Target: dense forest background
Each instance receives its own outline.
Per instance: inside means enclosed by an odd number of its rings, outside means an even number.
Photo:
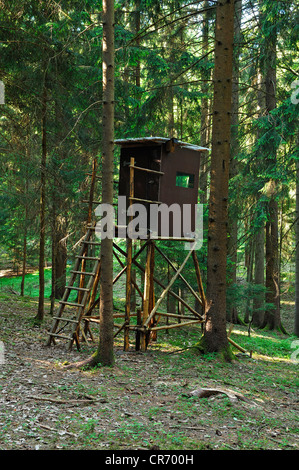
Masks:
[[[53,300],[61,297],[66,280],[66,272],[76,253],[76,243],[84,233],[87,219],[91,169],[96,160],[101,175],[102,115],[102,34],[101,1],[2,1],[0,5],[0,40],[1,56],[0,79],[5,84],[5,104],[1,104],[0,155],[0,256],[1,270],[12,268],[22,275],[19,288],[21,295],[28,294],[25,275],[29,268],[51,273],[39,294]],[[289,292],[294,299],[297,285],[296,311],[299,312],[299,215],[298,101],[298,17],[295,1],[237,0],[235,8],[235,25],[230,176],[229,185],[229,255],[227,261],[227,319],[235,323],[252,321],[257,326],[284,329],[280,319],[280,292]],[[211,144],[215,29],[215,1],[190,2],[145,0],[128,1],[116,0],[115,9],[115,138],[158,136],[171,137],[210,148]],[[199,201],[205,206],[205,225],[207,229],[210,171],[210,153],[201,162]],[[206,242],[198,255],[205,282],[207,251]],[[117,191],[119,149],[115,147],[115,187]],[[299,335],[299,314],[294,311],[295,334]],[[96,192],[101,197],[101,181],[99,177]],[[174,260],[180,263],[180,253],[176,252]]]

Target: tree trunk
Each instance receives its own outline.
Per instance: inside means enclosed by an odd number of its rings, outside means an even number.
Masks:
[[[235,6],[234,29],[234,47],[233,70],[232,97],[231,139],[231,153],[229,177],[230,181],[238,174],[237,162],[237,158],[239,151],[239,118],[239,60],[241,37],[241,35],[242,0],[235,0]],[[237,192],[234,193],[234,202],[229,204],[229,227],[228,250],[228,254],[230,258],[230,267],[228,270],[228,285],[235,285],[237,281],[237,260],[238,238],[238,216],[240,209],[240,202]],[[239,323],[237,307],[234,303],[235,296],[231,296],[233,300],[227,312],[227,319],[233,323]]]
[[[276,197],[277,185],[276,181],[272,179],[269,184],[270,189],[269,193],[268,214],[268,218],[266,226],[266,303],[274,305],[272,307],[266,306],[266,311],[264,325],[271,329],[277,329],[281,327],[280,312],[280,297],[279,274],[278,226],[278,205]],[[274,120],[270,113],[276,108],[276,44],[277,40],[275,28],[272,23],[268,25],[268,30],[272,29],[267,42],[266,55],[266,112],[270,120],[272,120],[272,126],[275,126]],[[276,163],[276,152],[274,149],[273,154],[268,155],[267,162],[268,167],[271,172],[275,169]]]
[[[261,327],[263,323],[264,317],[264,291],[262,290],[264,286],[264,264],[265,250],[264,246],[265,242],[265,230],[263,225],[255,235],[255,260],[254,277],[254,281],[255,285],[261,287],[261,292],[255,294],[253,301],[253,308],[252,321],[253,325],[257,327]]]
[[[28,188],[29,190],[28,174],[26,170],[25,183],[25,193],[24,202],[25,206],[24,211],[24,219],[25,217],[24,224],[23,246],[23,253],[22,270],[21,291],[21,296],[24,296],[24,292],[25,280],[26,273],[27,251],[27,243],[28,221]],[[28,148],[29,144],[29,138],[27,141],[27,145],[26,152],[28,158],[29,150]]]
[[[39,259],[39,292],[38,311],[36,316],[36,320],[41,321],[44,319],[44,297],[45,279],[44,275],[45,257],[45,209],[46,187],[46,168],[47,146],[47,121],[46,117],[47,109],[47,100],[46,77],[45,78],[45,82],[43,87],[42,108],[42,147],[41,168],[40,191],[40,236]]]
[[[279,283],[278,260],[278,212],[277,201],[272,197],[269,203],[268,210],[268,220],[266,224],[266,300],[267,305],[264,324],[263,326],[271,329],[277,329],[281,327],[280,314],[280,292]],[[273,306],[269,306],[270,303]]]
[[[102,203],[112,206],[113,202],[113,162],[114,140],[114,0],[103,0],[103,119],[102,126],[103,130],[102,143]],[[100,287],[101,291],[100,314],[100,335],[96,361],[105,366],[113,365],[114,361],[113,345],[114,343],[113,320],[113,239],[107,237],[102,239],[101,244],[101,274]]]
[[[254,239],[251,239],[249,243],[248,254],[247,275],[246,280],[248,288],[249,286],[253,280],[253,270],[254,252],[255,250]],[[250,310],[252,298],[248,295],[247,294],[246,302],[244,320],[245,324],[250,322]]]
[[[210,101],[208,97],[209,89],[209,81],[211,77],[211,71],[204,67],[201,75],[203,80],[202,88],[202,92],[204,95],[201,100],[201,146],[208,147],[209,143],[209,123],[210,122],[209,115],[209,103]],[[199,179],[200,199],[201,204],[207,204],[207,191],[208,161],[208,152],[202,152],[200,160],[200,172]],[[210,11],[206,10],[203,14],[202,31],[202,46],[203,54],[207,54],[209,46],[208,44],[209,34],[209,23]],[[203,9],[208,8],[208,1],[204,1]],[[205,60],[208,62],[208,56]]]
[[[23,254],[22,271],[21,290],[21,296],[24,296],[25,274],[26,276],[26,267],[27,247],[27,207],[26,205],[25,212],[25,224],[24,228],[23,247]]]
[[[55,232],[56,232],[56,206],[55,195],[55,191],[54,189],[52,196],[52,218],[51,216],[52,222],[52,251],[51,255],[52,259],[51,282],[51,296],[50,298],[51,302],[50,311],[50,315],[54,315],[55,303],[55,296],[56,274],[56,268],[57,248]],[[55,187],[55,182],[53,182],[53,186]]]
[[[253,303],[252,324],[257,327],[262,327],[264,321],[265,307],[265,291],[264,293],[265,282],[265,226],[263,222],[255,235],[255,257],[254,280],[255,285],[260,287],[261,291],[254,296]],[[259,67],[257,76],[258,86],[258,103],[257,118],[261,118],[265,111],[265,85],[262,79],[263,76]],[[260,161],[264,162],[262,151],[258,151],[257,158],[258,171],[260,171]],[[258,129],[256,138],[257,142],[261,136],[261,130]],[[260,195],[256,195],[256,198],[259,202]]]
[[[296,162],[296,203],[295,226],[296,244],[295,255],[296,271],[295,284],[295,321],[294,334],[299,338],[299,159]]]
[[[204,347],[207,352],[221,352],[225,354],[228,352],[228,343],[226,331],[226,275],[227,253],[228,197],[229,166],[230,156],[231,116],[232,86],[233,43],[234,35],[234,2],[227,0],[217,1],[216,14],[214,92],[211,167],[211,177],[209,207],[208,246],[207,291],[207,298],[212,302],[207,314],[204,332]]]
[[[67,226],[65,217],[59,215],[56,219],[56,231],[54,235],[56,238],[56,251],[55,274],[55,291],[54,291],[56,299],[61,299],[63,296],[66,284],[66,275],[67,253],[67,247],[65,239],[67,234]]]
[[[136,44],[136,45],[139,50],[140,44],[140,39],[139,35],[140,29],[141,20],[140,13],[140,0],[136,0],[135,3],[136,7],[135,12],[135,24]],[[136,65],[135,71],[136,75],[135,80],[136,87],[140,88],[141,84],[141,72],[140,61],[138,58]]]

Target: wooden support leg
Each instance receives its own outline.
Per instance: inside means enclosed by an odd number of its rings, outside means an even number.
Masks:
[[[150,262],[149,283],[149,312],[151,312],[155,306],[154,282],[154,276],[155,254],[155,246],[153,242],[151,244]],[[151,333],[149,332],[146,337],[146,349],[151,339],[155,341],[156,341],[157,337],[157,333],[156,331]],[[150,327],[154,326],[156,322],[155,321],[155,317],[154,317],[151,322],[149,326]]]
[[[205,294],[202,282],[202,280],[199,265],[195,250],[193,250],[192,253],[193,260],[195,268],[196,275],[198,286],[200,296],[202,303],[202,308],[204,321],[206,320],[206,316],[208,304]]]
[[[135,350],[138,351],[140,350],[140,332],[138,329],[136,332],[136,337]],[[141,327],[142,325],[142,314],[141,309],[137,309],[137,326]]]
[[[132,237],[130,232],[128,229],[127,240],[127,259],[126,282],[126,295],[125,318],[125,325],[126,323],[124,334],[124,350],[127,351],[129,350],[129,331],[130,319],[131,297],[131,289],[132,283],[131,279],[132,275]],[[134,165],[135,159],[131,157],[130,162],[130,166],[129,195],[130,193],[129,205],[133,204],[132,203],[132,199],[134,196]],[[128,227],[133,218],[134,217],[130,216],[129,221]]]
[[[126,324],[124,334],[124,350],[127,351],[129,350],[129,332],[130,316],[131,294],[131,278],[132,256],[132,240],[128,238],[127,243],[127,259],[126,282],[126,295],[125,316],[125,320]]]
[[[178,269],[168,285],[164,290],[162,293],[153,309],[151,310],[149,315],[145,321],[144,326],[148,326],[156,314],[157,311],[161,303],[175,281],[179,276],[180,274],[187,262],[192,253],[193,250],[190,250],[187,256],[181,265],[179,269]],[[196,311],[195,313],[198,315]]]
[[[151,281],[153,278],[153,272],[151,272],[152,265],[153,261],[153,256],[152,252],[154,248],[153,247],[153,243],[149,243],[147,250],[147,256],[145,269],[144,286],[143,308],[142,317],[142,325],[143,327],[148,318],[150,310],[150,306],[152,303],[152,290]],[[141,351],[146,351],[147,347],[147,334],[141,330],[140,341],[140,347]]]
[[[88,311],[90,315],[91,311],[91,308],[94,304],[96,300],[96,295],[100,279],[101,263],[102,262],[99,262],[96,274],[94,281],[88,306]],[[84,332],[86,336],[87,332],[89,333],[93,341],[93,336],[90,329],[90,325],[88,321],[86,321],[84,327]],[[85,316],[87,316],[87,313],[85,313]]]

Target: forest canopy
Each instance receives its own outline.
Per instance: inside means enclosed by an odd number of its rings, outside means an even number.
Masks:
[[[101,2],[86,0],[36,1],[0,0],[0,40],[1,56],[0,79],[5,88],[4,103],[0,104],[1,116],[0,143],[0,255],[1,269],[13,268],[23,275],[19,293],[26,294],[25,273],[30,269],[52,266],[52,277],[45,295],[54,301],[62,297],[66,281],[66,269],[74,260],[78,240],[83,236],[87,219],[91,171],[95,160],[101,175],[103,134],[102,117],[102,47],[103,31]],[[235,4],[234,25],[230,159],[228,198],[229,226],[226,284],[227,320],[234,322],[251,322],[258,326],[284,330],[280,315],[280,291],[287,290],[294,299],[299,299],[299,220],[298,106],[299,100],[298,59],[298,9],[295,1],[237,0]],[[114,133],[116,139],[154,136],[173,137],[211,149],[212,139],[215,60],[216,1],[197,1],[115,0],[115,34]],[[205,209],[205,243],[198,256],[206,285],[208,212],[211,177],[211,154],[201,161],[199,199]],[[114,169],[115,203],[117,199],[119,160],[119,149],[115,147]],[[296,320],[295,333],[299,334],[299,305],[296,301]],[[98,178],[96,193],[101,196],[102,180]],[[38,295],[43,304],[44,284]]]

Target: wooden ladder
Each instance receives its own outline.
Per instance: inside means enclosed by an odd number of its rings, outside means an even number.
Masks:
[[[100,256],[91,256],[88,254],[92,246],[100,245],[99,242],[90,241],[91,237],[94,232],[94,228],[90,227],[87,232],[82,242],[81,248],[74,265],[69,282],[65,289],[63,297],[60,301],[56,314],[53,318],[53,323],[46,346],[54,345],[56,339],[68,340],[68,350],[70,350],[75,340],[78,349],[80,349],[79,335],[81,331],[83,337],[86,341],[85,331],[79,327],[84,313],[85,308],[91,300],[95,296],[95,292],[98,286],[100,270]],[[77,302],[69,301],[69,296],[74,291],[78,291]],[[87,260],[94,262],[92,271],[86,271],[85,268]],[[86,287],[84,287],[84,282],[85,276],[89,278]],[[73,309],[68,312],[66,307],[70,307]],[[77,287],[75,284],[78,279]]]

